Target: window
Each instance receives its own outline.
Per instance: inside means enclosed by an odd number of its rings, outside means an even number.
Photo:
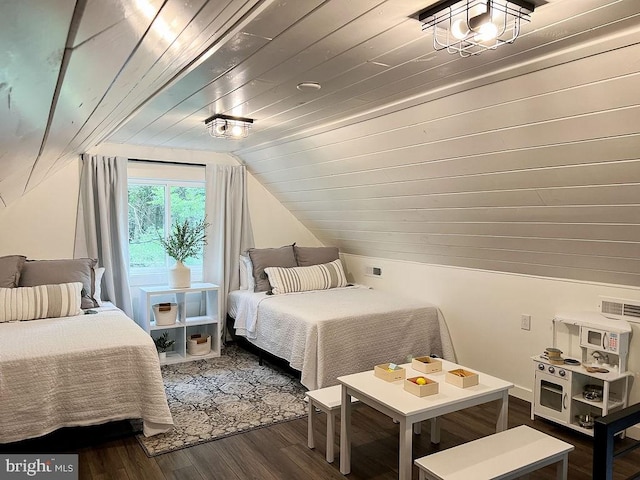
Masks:
[[[199,221],[205,218],[205,189],[204,182],[136,179],[130,179],[128,189],[129,219],[129,254],[130,278],[132,285],[166,283],[167,270],[175,261],[167,256],[159,241],[160,237],[165,237],[172,224],[186,220]],[[202,281],[202,253],[196,257],[187,259],[185,263],[191,268],[192,281]]]

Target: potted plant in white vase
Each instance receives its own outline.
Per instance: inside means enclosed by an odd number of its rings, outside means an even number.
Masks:
[[[182,222],[178,222],[174,223],[167,239],[161,238],[160,241],[166,253],[176,261],[175,265],[169,270],[169,286],[172,288],[189,288],[191,285],[190,268],[183,264],[187,258],[195,256],[200,252],[202,247],[207,244],[206,239],[206,229],[209,225],[204,219],[200,221],[191,221],[187,219]]]
[[[168,349],[172,347],[175,342],[174,340],[169,340],[168,336],[168,332],[164,332],[161,336],[153,339],[155,344],[158,351],[159,360],[162,361],[166,360],[166,353]]]

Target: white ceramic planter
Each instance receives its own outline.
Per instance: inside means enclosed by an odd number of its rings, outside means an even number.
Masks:
[[[188,288],[191,286],[190,269],[189,267],[185,266],[182,262],[176,261],[175,265],[169,270],[169,284],[170,288]]]
[[[158,352],[159,359],[161,362],[166,360],[166,352]]]

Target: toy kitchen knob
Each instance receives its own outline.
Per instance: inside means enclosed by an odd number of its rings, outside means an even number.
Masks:
[[[549,366],[548,371],[553,374],[555,372],[555,368],[553,366]]]

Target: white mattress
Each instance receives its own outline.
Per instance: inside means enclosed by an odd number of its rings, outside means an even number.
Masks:
[[[174,423],[166,399],[156,348],[151,337],[121,311],[111,306],[97,308],[98,314],[0,324],[0,444],[43,435],[62,427],[98,424],[116,420],[142,418],[145,436],[168,431]]]
[[[301,383],[311,390],[337,384],[338,376],[371,369],[377,364],[389,362],[402,363],[410,356],[434,354],[455,362],[455,356],[446,324],[438,308],[433,305],[358,286],[281,295],[269,295],[242,290],[230,292],[228,302],[229,315],[234,318],[236,333],[246,337],[249,341],[262,349],[288,361],[293,368],[302,372]]]

